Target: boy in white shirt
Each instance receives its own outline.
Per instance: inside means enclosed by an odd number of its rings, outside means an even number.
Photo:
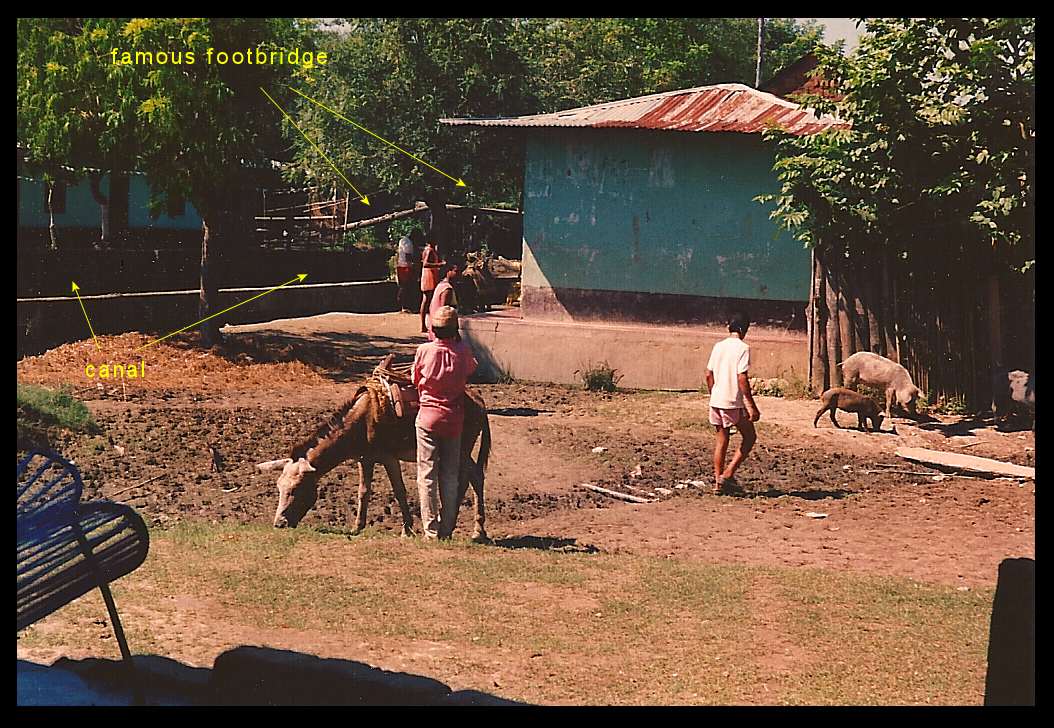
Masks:
[[[750,323],[749,318],[741,312],[736,312],[728,320],[729,337],[714,347],[707,366],[706,380],[710,395],[710,422],[716,426],[717,436],[714,456],[715,478],[714,494],[728,494],[739,489],[734,478],[735,472],[751,450],[757,438],[753,423],[760,419],[760,413],[753,399],[747,373],[750,366],[750,348],[743,341]],[[730,437],[730,428],[736,426],[744,438],[726,469],[724,464]]]

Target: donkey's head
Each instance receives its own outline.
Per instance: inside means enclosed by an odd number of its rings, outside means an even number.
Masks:
[[[315,468],[310,465],[306,458],[301,458],[295,462],[289,458],[257,464],[257,468],[262,472],[280,470],[281,474],[278,480],[279,500],[274,523],[274,527],[281,528],[288,526],[295,528],[317,500],[317,488],[319,477]]]

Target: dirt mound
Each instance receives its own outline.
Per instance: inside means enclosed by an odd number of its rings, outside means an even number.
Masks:
[[[91,339],[64,344],[41,355],[28,357],[16,364],[16,375],[19,382],[52,387],[72,383],[77,394],[91,400],[93,389],[98,396],[150,390],[180,389],[223,390],[248,390],[278,386],[319,386],[328,382],[319,363],[308,361],[289,344],[257,344],[250,340],[240,340],[203,350],[196,347],[197,333],[180,334],[151,345],[153,338],[136,331],[120,335],[106,335]],[[89,366],[93,367],[91,377],[85,372]],[[114,370],[115,365],[119,366],[120,376]],[[101,369],[107,366],[105,378]]]

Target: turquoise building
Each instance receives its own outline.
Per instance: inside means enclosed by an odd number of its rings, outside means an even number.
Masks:
[[[743,307],[758,324],[804,330],[810,279],[810,254],[785,231],[779,234],[769,216],[772,206],[756,202],[757,195],[779,192],[773,144],[763,140],[763,132],[775,124],[791,134],[813,133],[842,123],[829,116],[821,118],[791,102],[740,84],[725,84],[653,95],[551,114],[501,119],[446,119],[444,124],[483,127],[515,127],[526,132],[522,287],[522,318],[546,321],[617,321],[724,324],[729,309]]]

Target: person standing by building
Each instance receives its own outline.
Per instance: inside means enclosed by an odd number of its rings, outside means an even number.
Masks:
[[[435,248],[433,237],[429,236],[425,247],[422,253],[422,272],[421,283],[422,299],[420,311],[421,321],[421,333],[428,333],[429,329],[426,323],[426,316],[429,311],[434,291],[439,281],[439,270],[443,265]]]
[[[444,306],[449,306],[457,310],[458,306],[456,294],[453,286],[460,274],[460,266],[456,263],[447,263],[442,270],[443,277],[435,288],[430,306],[429,338],[430,342],[436,338],[431,320],[435,316],[438,309]]]
[[[398,286],[398,300],[402,313],[412,313],[409,296],[412,279],[412,269],[415,251],[418,247],[414,238],[420,235],[420,231],[415,229],[410,235],[401,237],[398,246],[398,253],[396,271]]]
[[[453,308],[444,305],[435,312],[432,323],[436,339],[418,347],[412,371],[412,380],[419,393],[420,408],[416,421],[419,496],[424,536],[429,540],[450,538],[457,515],[458,504],[461,437],[464,420],[464,401],[467,378],[476,368],[477,362],[469,345],[459,337],[457,314]]]
[[[750,365],[750,348],[743,341],[750,324],[749,318],[743,312],[735,312],[728,320],[729,337],[715,345],[707,366],[706,381],[710,394],[710,422],[716,427],[717,435],[714,456],[715,481],[714,494],[728,494],[740,489],[733,476],[751,450],[757,439],[754,423],[760,419],[760,413],[754,401],[747,375]],[[730,432],[734,425],[744,438],[726,469],[725,460],[730,438]]]

